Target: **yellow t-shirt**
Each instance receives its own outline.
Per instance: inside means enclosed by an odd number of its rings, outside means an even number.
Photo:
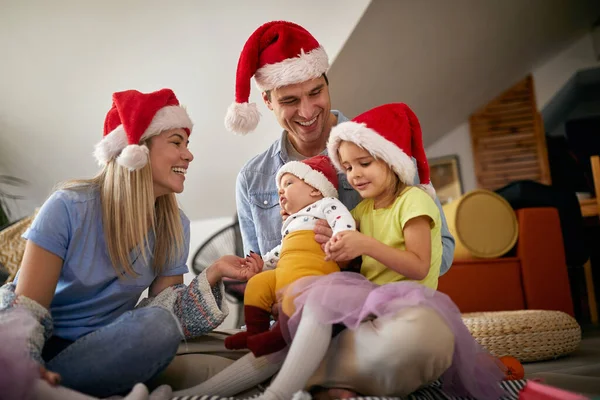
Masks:
[[[405,188],[392,205],[386,208],[374,209],[374,203],[372,199],[365,199],[354,208],[351,213],[359,223],[359,229],[363,234],[372,237],[389,246],[402,250],[406,250],[403,228],[410,219],[421,216],[428,216],[432,219],[431,228],[431,243],[432,253],[430,269],[426,278],[418,282],[433,289],[437,289],[443,250],[441,236],[441,220],[439,210],[433,199],[422,189],[413,186]],[[379,285],[409,279],[382,264],[371,257],[363,255],[362,260],[361,273],[370,281]]]

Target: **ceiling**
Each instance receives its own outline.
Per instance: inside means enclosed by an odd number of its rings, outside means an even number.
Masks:
[[[470,114],[523,78],[537,66],[584,34],[590,32],[592,24],[600,14],[600,0],[454,0],[450,1],[430,0],[373,0],[367,9],[329,71],[332,105],[351,117],[378,105],[391,102],[405,102],[413,109],[421,121],[425,146],[429,145],[467,120]]]

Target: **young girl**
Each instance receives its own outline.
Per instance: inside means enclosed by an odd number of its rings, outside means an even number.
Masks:
[[[341,272],[319,277],[305,277],[290,285],[284,296],[294,298],[292,310],[284,307],[280,320],[282,332],[291,343],[284,365],[260,399],[289,399],[297,391],[307,388],[335,398],[349,398],[355,395],[404,396],[440,378],[446,392],[481,399],[498,399],[503,394],[499,384],[503,377],[502,365],[477,344],[462,321],[460,311],[446,295],[436,291],[441,259],[440,216],[432,198],[433,193],[418,120],[405,104],[389,104],[378,107],[333,128],[328,143],[329,156],[338,169],[345,171],[350,183],[364,199],[352,212],[358,223],[359,232],[339,232],[326,246],[328,258],[340,262],[362,256],[361,274]],[[261,359],[253,359],[250,354],[197,388],[209,394],[225,394],[224,385],[238,389],[258,383],[277,368]],[[416,172],[412,157],[416,158],[421,187],[412,186]],[[335,323],[348,328],[332,339],[332,328]]]
[[[95,178],[69,182],[52,194],[42,207],[24,236],[27,242],[20,270],[14,282],[0,288],[0,327],[11,324],[10,319],[25,313],[33,319],[32,327],[25,332],[32,358],[61,377],[63,386],[96,396],[104,397],[129,391],[137,382],[146,382],[165,368],[172,361],[182,338],[202,335],[217,327],[228,313],[223,300],[222,277],[245,280],[258,272],[244,265],[243,259],[232,256],[221,258],[192,281],[189,287],[183,286],[183,274],[188,271],[186,264],[189,248],[189,219],[179,210],[175,194],[183,191],[186,172],[193,157],[187,146],[193,124],[170,88],[147,94],[132,90],[114,93],[112,106],[106,115],[103,140],[96,146],[95,157],[104,168]],[[58,376],[44,370],[44,378],[55,383]],[[150,297],[136,307],[140,295],[147,289]]]

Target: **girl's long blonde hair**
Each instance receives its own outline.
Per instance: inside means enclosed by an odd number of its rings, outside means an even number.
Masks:
[[[134,258],[141,257],[147,264],[150,257],[150,234],[154,235],[154,248],[152,256],[152,268],[158,276],[167,263],[172,263],[179,259],[184,249],[184,237],[177,200],[174,193],[160,196],[155,201],[150,160],[143,168],[133,171],[121,166],[113,158],[95,177],[88,179],[70,180],[59,185],[57,189],[77,190],[92,187],[98,187],[100,195],[104,236],[113,267],[120,278],[139,276],[133,268],[130,253]]]

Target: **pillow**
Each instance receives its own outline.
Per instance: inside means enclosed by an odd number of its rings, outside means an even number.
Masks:
[[[506,200],[494,192],[483,189],[478,189],[469,192],[442,207],[450,230],[456,240],[454,259],[480,258],[495,258],[500,257],[512,249],[518,239],[518,224],[515,212]]]

